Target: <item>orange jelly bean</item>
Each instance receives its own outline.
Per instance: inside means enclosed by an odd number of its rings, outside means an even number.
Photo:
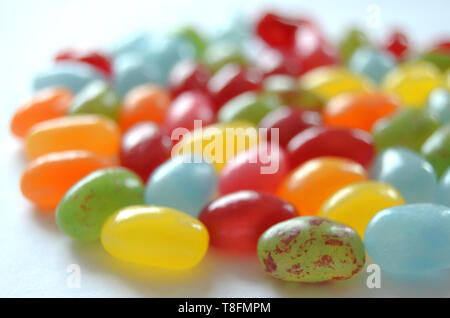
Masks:
[[[10,128],[11,132],[17,137],[24,138],[32,127],[37,123],[51,119],[64,116],[68,111],[71,106],[73,98],[73,95],[71,91],[65,88],[59,87],[50,88],[44,89],[38,92],[19,108],[15,113],[11,121]]]
[[[347,159],[335,157],[321,157],[306,162],[297,168],[287,177],[278,190],[278,196],[288,201],[295,206],[300,215],[317,215],[322,205],[330,196],[343,187],[352,183],[367,180],[367,175],[363,167],[357,163]]]
[[[323,119],[325,124],[342,127],[357,128],[370,132],[375,122],[379,119],[387,116],[399,108],[398,102],[393,98],[380,93],[370,93],[350,94],[342,94],[331,99],[326,106],[323,112]]]
[[[159,124],[163,122],[165,112],[169,105],[171,100],[168,91],[158,85],[144,85],[136,87],[125,96],[120,116],[120,126],[123,132],[125,131],[137,122],[146,121],[152,121]]]
[[[51,153],[40,157],[32,161],[22,175],[20,184],[23,195],[28,199],[44,210],[50,210],[56,207],[66,192],[78,181],[93,171],[115,165],[117,163],[112,158],[106,157],[87,151],[65,151],[61,152]]]
[[[118,154],[120,143],[120,131],[116,123],[110,119],[102,116],[94,115],[77,115],[49,120],[35,125],[26,138],[26,152],[29,159],[34,159],[38,157],[49,153],[70,150],[88,150],[100,155],[109,156],[114,156]]]

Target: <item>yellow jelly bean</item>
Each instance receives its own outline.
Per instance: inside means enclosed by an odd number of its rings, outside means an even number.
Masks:
[[[117,258],[132,263],[170,269],[187,269],[193,267],[201,261],[208,249],[209,237],[206,227],[199,221],[191,216],[184,213],[167,207],[149,206],[131,206],[122,209],[109,217],[102,228],[101,237],[101,243],[108,253]]]
[[[341,93],[352,93],[369,92],[374,90],[374,86],[370,80],[362,75],[357,74],[343,67],[325,66],[313,70],[304,75],[300,80],[300,84],[303,88],[312,92],[327,100]]]
[[[365,181],[349,185],[341,189],[331,196],[322,206],[320,213],[321,216],[325,216],[347,225],[354,229],[363,237],[366,226],[376,213],[386,208],[404,204],[404,201],[400,193],[393,187],[387,184],[374,181]]]
[[[426,62],[416,62],[412,63],[406,63],[391,70],[385,77],[381,85],[382,89],[395,97],[406,106],[411,107],[423,107],[431,90],[434,88],[443,84],[443,80],[442,75],[437,67],[430,63]]]

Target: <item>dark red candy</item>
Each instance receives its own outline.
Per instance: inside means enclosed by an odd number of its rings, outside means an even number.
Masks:
[[[61,61],[75,61],[89,64],[106,75],[109,79],[112,75],[112,67],[111,63],[110,58],[103,53],[98,52],[94,51],[88,51],[68,49],[63,51],[56,55],[54,59],[56,62]]]
[[[434,44],[434,45],[431,50],[433,52],[441,53],[446,54],[450,54],[450,39],[444,39],[446,40],[442,40]]]
[[[389,35],[384,45],[383,46],[384,50],[389,52],[399,61],[403,60],[406,56],[408,52],[409,46],[409,41],[406,35],[402,32],[398,31],[394,31],[391,35]]]
[[[185,91],[192,90],[196,90],[204,92],[207,92],[207,84],[211,76],[211,73],[207,67],[193,60],[187,59],[179,62],[172,68],[169,74],[169,84],[170,90],[173,96],[176,96],[180,94]]]
[[[309,128],[298,134],[292,138],[287,147],[288,153],[290,158],[291,168],[296,168],[301,164],[311,159],[318,157],[327,156],[344,157],[355,161],[366,167],[370,164],[374,156],[375,152],[372,136],[367,132],[359,129],[339,128],[320,126]]]
[[[267,140],[272,142],[272,137],[273,129],[278,129],[278,135],[279,145],[285,148],[293,137],[304,130],[311,127],[319,125],[322,123],[322,117],[320,113],[316,111],[299,109],[292,107],[284,106],[276,109],[267,114],[260,122],[259,127],[267,129]]]
[[[148,121],[144,121],[136,124],[129,129],[122,137],[121,145],[120,158],[121,165],[135,172],[145,181],[146,181],[152,172],[161,164],[169,158],[172,144],[170,138],[160,130],[157,124]]]
[[[239,191],[221,197],[211,202],[204,208],[199,217],[208,230],[210,237],[210,245],[219,250],[233,254],[251,254],[256,253],[257,242],[261,234],[271,226],[282,221],[298,216],[295,208],[290,204],[271,194],[253,191]]]
[[[256,32],[259,37],[270,46],[278,50],[283,51],[291,51],[295,46],[295,38],[297,29],[301,23],[301,20],[293,19],[285,17],[271,13],[267,13],[258,20],[256,27]]]

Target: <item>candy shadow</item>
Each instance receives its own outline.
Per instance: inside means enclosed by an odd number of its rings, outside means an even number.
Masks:
[[[27,210],[29,210],[30,216],[33,222],[43,229],[47,232],[56,234],[61,235],[62,232],[59,229],[56,223],[53,211],[44,211],[37,207],[31,207]]]

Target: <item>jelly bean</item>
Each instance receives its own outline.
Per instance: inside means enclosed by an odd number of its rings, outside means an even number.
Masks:
[[[95,68],[99,71],[104,73],[108,78],[112,78],[112,67],[110,59],[105,53],[101,53],[96,51],[83,51],[72,49],[68,49],[58,53],[55,57],[55,61],[59,62],[62,61],[74,61],[79,62],[86,63]]]
[[[430,94],[428,98],[427,106],[427,110],[429,114],[430,114],[437,120],[442,124],[450,123],[450,89],[440,88],[435,88]]]
[[[448,168],[444,174],[442,176],[437,190],[436,197],[436,202],[443,205],[450,207],[450,168]]]
[[[443,83],[441,75],[439,71],[433,64],[425,62],[416,62],[403,64],[391,70],[384,78],[381,84],[383,90],[397,97],[404,105],[411,107],[422,107],[425,103],[429,93],[435,88],[439,86]]]
[[[341,189],[332,195],[322,206],[319,214],[352,227],[362,238],[367,225],[376,213],[386,208],[404,204],[404,201],[400,193],[393,187],[387,184],[374,181],[365,181],[351,184]]]
[[[373,85],[366,77],[354,73],[344,68],[327,66],[325,67],[321,67],[309,72],[300,79],[300,83],[303,88],[312,92],[327,100],[336,95],[341,93],[360,92],[369,92],[373,90]]]
[[[20,183],[22,193],[28,199],[44,210],[51,210],[55,208],[68,190],[78,181],[93,171],[115,165],[115,162],[109,158],[103,157],[88,151],[66,151],[47,154],[32,161],[22,175]]]
[[[101,73],[97,72],[94,68],[84,64],[69,62],[61,62],[49,69],[42,71],[35,76],[33,83],[33,88],[35,92],[45,88],[57,86],[61,87],[62,85],[76,94],[90,82],[94,80],[103,80],[104,78]]]
[[[199,156],[194,155],[192,156],[178,156],[169,160],[156,169],[148,181],[145,192],[145,203],[149,205],[162,206],[178,209],[183,209],[184,212],[196,217],[207,203],[212,200],[217,190],[217,175],[214,167]]]
[[[144,187],[139,177],[127,169],[123,168],[106,168],[91,173],[76,183],[65,195],[59,204],[56,211],[56,222],[60,229],[73,238],[77,240],[86,241],[94,241],[100,239],[101,229],[107,218],[119,209],[129,206],[143,204],[143,197]]]
[[[300,215],[316,215],[325,201],[334,193],[345,186],[356,182],[365,181],[367,177],[365,170],[361,165],[348,159],[331,157],[321,158],[310,160],[297,168],[289,175],[281,185],[278,191],[278,196],[293,204],[298,210]]]
[[[141,177],[145,181],[157,167],[169,158],[172,143],[169,137],[160,131],[159,127],[154,122],[141,122],[136,124],[126,131],[122,137],[120,153],[120,159],[121,165],[133,171]]]
[[[409,148],[413,150],[420,151],[421,146],[432,133],[439,127],[439,123],[430,115],[421,109],[402,109],[395,113],[390,117],[379,120],[373,127],[373,135],[377,151],[380,152],[390,147],[401,146]]]
[[[106,251],[113,256],[121,260],[137,264],[152,266],[160,268],[176,270],[188,269],[198,264],[203,258],[208,248],[208,233],[203,224],[194,218],[180,211],[165,207],[139,205],[124,208],[118,211],[107,219],[102,229],[101,236],[101,242]]]
[[[290,159],[291,166],[295,167],[313,158],[324,156],[333,156],[351,159],[366,167],[370,164],[375,154],[375,148],[370,134],[360,129],[337,128],[321,126],[317,126],[306,129],[295,136],[289,141],[287,148]]]
[[[169,74],[169,82],[170,90],[173,96],[177,96],[182,93],[186,91],[193,90],[197,90],[203,92],[207,92],[207,83],[211,76],[211,74],[208,68],[204,66],[193,60],[182,60],[176,64],[172,69]]]
[[[200,121],[201,126],[206,126],[214,123],[215,116],[214,111],[215,109],[209,97],[202,93],[197,91],[186,91],[173,100],[165,114],[164,124],[170,135],[175,128],[183,128],[189,130],[194,130],[196,121]]]
[[[69,114],[97,114],[106,116],[116,121],[118,120],[119,111],[121,106],[121,102],[118,97],[108,84],[102,81],[94,81],[85,86],[77,95],[70,110]]]
[[[308,128],[322,124],[322,118],[320,113],[316,111],[298,109],[298,108],[283,106],[284,107],[279,107],[270,112],[259,122],[259,127],[267,129],[267,140],[272,141],[272,129],[278,129],[278,142],[280,146],[287,147],[288,143],[294,136]]]
[[[213,163],[219,171],[223,168],[224,164],[240,152],[255,146],[259,143],[259,137],[256,127],[247,122],[230,122],[232,123],[213,124],[200,129],[196,129],[192,132],[179,135],[184,137],[172,148],[172,154],[186,154],[190,153],[202,155],[209,162]]]
[[[365,245],[368,253],[373,260],[385,270],[397,274],[421,274],[430,271],[444,269],[450,267],[450,209],[444,206],[424,203],[392,207],[379,212],[368,225],[365,232]]]
[[[238,13],[228,18],[213,34],[214,40],[218,42],[225,42],[232,43],[238,45],[244,45],[250,38],[251,32],[248,20],[246,17]]]
[[[444,72],[448,69],[450,68],[450,57],[449,53],[431,52],[430,52],[423,54],[419,59],[420,61],[424,61],[432,64],[436,67],[441,71]]]
[[[340,56],[344,63],[347,63],[350,59],[352,55],[358,48],[370,45],[369,44],[369,40],[366,34],[360,30],[356,29],[350,29],[345,33],[343,38],[340,40],[339,45]]]
[[[395,65],[395,61],[393,57],[389,54],[384,52],[375,50],[370,48],[364,47],[365,48],[360,48],[355,51],[348,63],[350,69],[357,73],[363,74],[369,78],[377,84],[381,82],[385,76]]]
[[[371,175],[373,179],[393,185],[400,192],[407,203],[434,202],[434,198],[437,185],[437,177],[434,169],[429,162],[417,153],[406,148],[389,148],[378,155],[371,169]]]
[[[218,110],[222,105],[232,98],[246,91],[254,91],[259,89],[261,85],[261,74],[252,70],[243,68],[235,64],[228,64],[223,67],[213,75],[208,83],[208,89]]]
[[[186,41],[190,44],[191,44],[195,51],[195,57],[200,58],[203,54],[207,46],[207,42],[205,38],[198,30],[193,27],[188,26],[184,26],[179,29],[175,32],[175,37]]]
[[[357,94],[341,94],[331,99],[327,104],[323,112],[324,123],[331,126],[335,126],[353,128],[358,128],[366,131],[371,132],[372,128],[376,121],[391,114],[393,112],[399,108],[398,102],[394,99],[382,93],[361,93]]]
[[[276,193],[278,187],[288,173],[289,169],[287,155],[284,150],[280,148],[275,144],[263,144],[240,153],[234,158],[226,164],[221,173],[219,184],[220,194],[226,194],[241,190],[252,190],[271,193]]]
[[[79,115],[52,119],[35,125],[26,138],[26,153],[29,159],[34,159],[38,157],[49,153],[70,150],[88,150],[100,155],[109,156],[113,156],[118,153],[119,147],[120,132],[115,122],[107,118],[95,115]]]
[[[445,171],[450,165],[450,124],[446,124],[434,132],[425,142],[422,146],[421,151],[425,158],[430,162],[434,169],[438,177],[441,177]]]
[[[257,243],[261,234],[271,226],[279,222],[295,217],[298,214],[293,206],[271,194],[253,191],[239,191],[221,197],[213,201],[204,208],[199,217],[208,230],[210,237],[210,245],[215,248],[221,251],[232,254],[252,254],[256,253]]]
[[[284,17],[271,13],[267,13],[259,19],[256,25],[256,32],[259,37],[263,40],[270,46],[276,49],[283,51],[287,51],[292,50],[295,46],[295,36],[301,21],[299,20]]]
[[[401,61],[405,59],[407,56],[409,52],[409,41],[406,35],[400,31],[395,31],[391,34],[390,34],[386,41],[382,46],[384,50],[389,52],[390,53],[398,60],[396,61]]]
[[[152,36],[145,32],[136,32],[124,38],[110,46],[109,52],[112,56],[116,58],[123,55],[135,53],[144,53],[149,51],[152,45]]]
[[[263,51],[256,55],[254,63],[256,64],[256,68],[262,72],[264,77],[267,77],[272,75],[283,74],[295,76],[298,76],[302,74],[302,67],[300,58],[295,54],[283,54],[275,50],[265,49]]]
[[[258,257],[263,268],[270,276],[286,281],[314,283],[328,281],[349,279],[358,273],[363,267],[365,263],[365,249],[360,237],[352,228],[326,218],[311,216],[305,216],[295,218],[276,224],[263,233],[258,243]]]
[[[20,107],[14,114],[10,124],[10,130],[16,137],[24,138],[35,124],[48,120],[64,116],[68,111],[72,103],[73,95],[69,90],[59,87],[55,87],[53,88],[49,88],[39,91]]]
[[[285,74],[276,74],[265,77],[262,83],[262,87],[265,92],[274,93],[279,93],[296,90],[298,86],[296,78]]]
[[[149,84],[151,85],[144,85],[136,87],[127,94],[124,99],[120,115],[120,126],[123,132],[125,131],[135,124],[141,121],[152,121],[159,124],[163,122],[164,114],[170,103],[170,95],[164,88],[159,86]]]
[[[234,44],[226,42],[217,42],[209,45],[206,49],[203,56],[202,61],[204,63],[213,71],[217,71],[226,65],[232,63],[238,65],[244,66],[248,64],[247,60],[241,51],[240,47]]]

